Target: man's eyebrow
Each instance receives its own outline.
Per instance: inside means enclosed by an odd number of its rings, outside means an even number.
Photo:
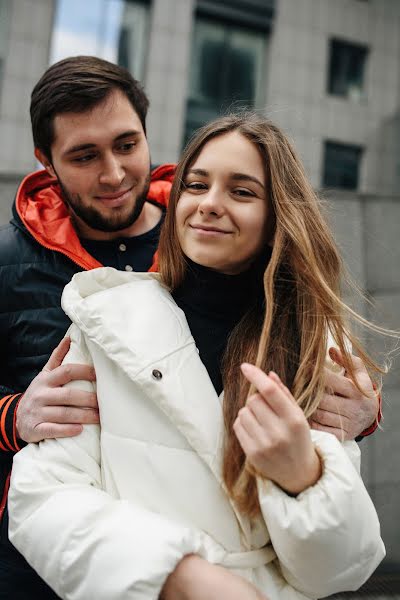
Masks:
[[[68,149],[64,154],[67,155],[75,153],[79,151],[90,149],[92,149],[96,147],[96,145],[94,144],[86,143],[88,144],[83,144],[74,146]]]
[[[96,144],[92,143],[85,143],[87,144],[82,144],[74,146],[68,149],[65,153],[65,155],[69,155],[83,150],[87,150],[91,149],[96,148]],[[140,130],[128,130],[118,135],[113,141],[116,142],[126,138],[132,137],[140,134]]]
[[[128,130],[118,135],[114,140],[115,141],[120,141],[120,140],[128,137],[132,137],[140,134],[141,132],[138,130]]]

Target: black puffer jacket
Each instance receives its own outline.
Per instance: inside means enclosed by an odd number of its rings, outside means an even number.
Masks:
[[[70,324],[60,305],[60,299],[64,287],[76,272],[101,266],[82,246],[72,224],[67,210],[61,196],[57,181],[52,179],[44,170],[27,176],[19,188],[13,208],[13,218],[9,225],[0,228],[0,337],[2,341],[0,345],[0,464],[4,459],[5,452],[19,450],[15,439],[14,416],[18,398],[11,395],[25,390],[47,361],[51,352],[63,337]],[[166,207],[173,174],[173,165],[165,165],[153,170],[148,198]],[[11,458],[7,456],[7,463],[11,464]]]
[[[55,348],[69,326],[69,321],[60,305],[60,294],[73,275],[83,269],[59,252],[46,249],[36,241],[27,230],[13,206],[14,217],[10,224],[0,229],[0,335],[4,342],[1,346],[0,367],[0,384],[17,392],[23,392],[32,380],[43,367],[47,360],[51,349]]]
[[[60,305],[61,295],[64,287],[76,272],[101,266],[82,246],[72,224],[57,183],[44,170],[27,176],[19,188],[13,208],[13,218],[9,225],[0,228],[0,469],[0,519],[4,515],[0,524],[0,598],[39,598],[50,600],[56,597],[8,541],[8,520],[5,508],[13,455],[21,447],[16,435],[15,418],[19,398],[47,361],[51,352],[63,337],[70,323]],[[162,206],[166,206],[173,176],[173,165],[164,165],[153,170],[148,199]]]

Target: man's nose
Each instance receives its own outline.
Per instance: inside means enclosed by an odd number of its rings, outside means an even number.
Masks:
[[[119,161],[116,157],[112,156],[113,157],[108,157],[103,161],[102,170],[99,179],[100,183],[105,185],[109,185],[114,187],[118,187],[122,182],[125,176],[125,171]]]

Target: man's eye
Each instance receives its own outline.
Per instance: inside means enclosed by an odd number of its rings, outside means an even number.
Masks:
[[[132,150],[136,146],[136,142],[132,142],[127,142],[119,146],[119,150],[123,152],[128,152]]]
[[[88,162],[94,158],[95,156],[95,154],[89,154],[81,156],[73,158],[73,162],[81,164],[84,163]]]

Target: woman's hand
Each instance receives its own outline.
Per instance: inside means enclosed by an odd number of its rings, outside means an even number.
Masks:
[[[243,374],[258,391],[249,398],[245,407],[240,410],[234,425],[234,431],[246,455],[248,462],[261,476],[274,482],[288,493],[296,495],[317,482],[321,475],[321,462],[310,437],[310,427],[302,411],[287,388],[283,385],[278,376],[272,372],[268,375],[255,366],[246,363],[241,366]]]
[[[251,583],[220,566],[214,565],[197,555],[189,555],[183,558],[168,578],[158,600],[219,600],[223,599],[236,600],[267,600],[265,596],[254,587]]]

